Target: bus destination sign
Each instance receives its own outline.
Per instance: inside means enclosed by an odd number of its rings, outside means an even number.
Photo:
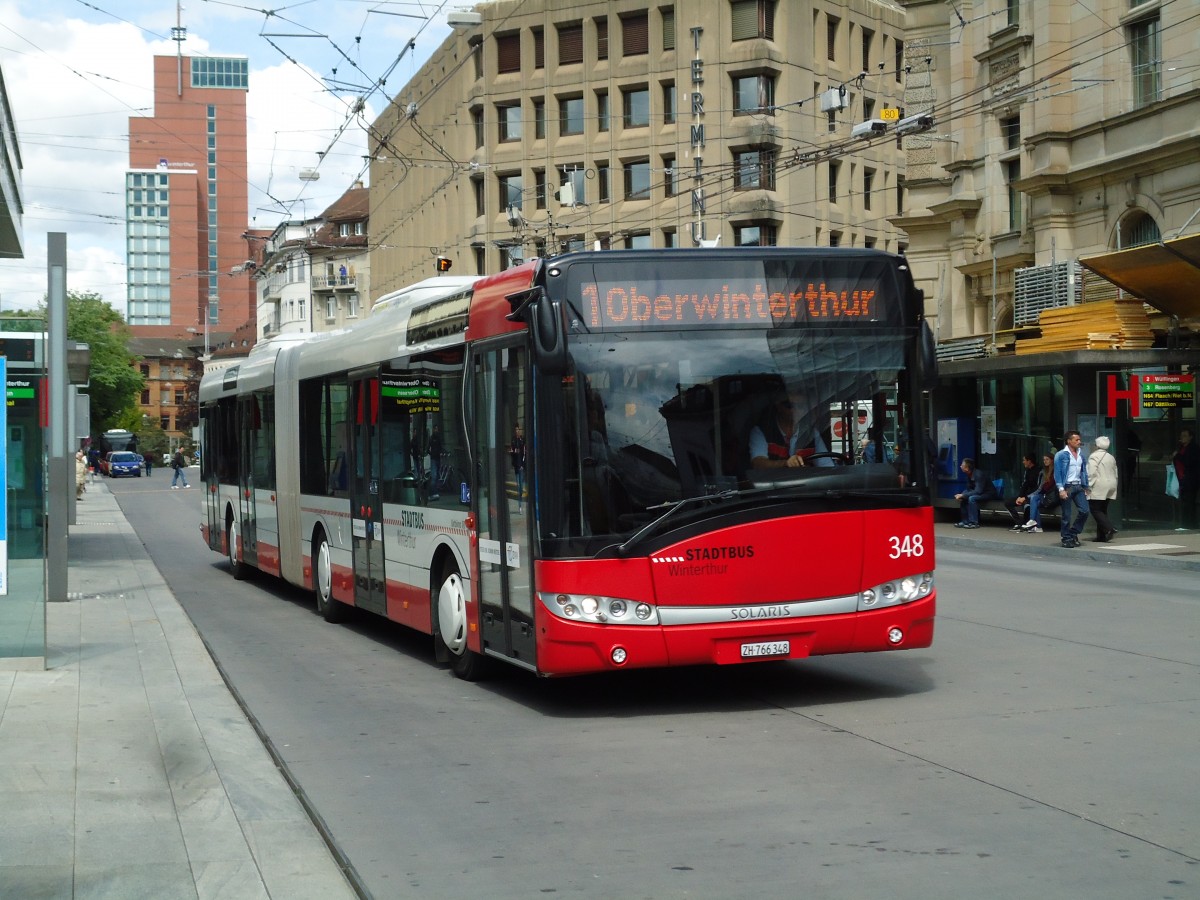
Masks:
[[[440,412],[440,389],[434,381],[430,379],[417,377],[385,374],[381,379],[380,390],[381,397],[411,415]]]
[[[702,285],[689,281],[672,280],[647,284],[636,281],[584,283],[581,287],[584,320],[589,327],[596,329],[617,329],[650,327],[767,326],[806,322],[815,324],[856,323],[864,324],[889,319],[887,312],[880,308],[882,299],[876,280],[859,278],[839,280],[830,279],[790,284],[786,287],[768,284],[761,278],[742,281],[727,279]]]

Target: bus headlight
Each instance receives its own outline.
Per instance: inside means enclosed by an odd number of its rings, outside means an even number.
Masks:
[[[934,572],[927,572],[920,575],[909,576],[884,583],[861,591],[859,597],[858,610],[877,609],[911,602],[929,596],[934,590]]]
[[[539,592],[538,596],[545,609],[558,618],[600,624],[612,622],[628,625],[655,625],[659,623],[657,611],[653,605],[642,602],[635,603],[626,599],[593,594],[583,595]]]

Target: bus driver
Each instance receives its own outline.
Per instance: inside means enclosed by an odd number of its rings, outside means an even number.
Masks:
[[[791,397],[784,389],[778,389],[772,395],[771,404],[760,423],[751,429],[749,437],[749,451],[752,468],[771,468],[800,467],[808,465],[806,459],[816,454],[828,454],[828,448],[819,431],[815,426],[805,440],[801,440],[801,428],[797,426]],[[832,459],[824,457],[813,461],[814,466],[834,466]]]

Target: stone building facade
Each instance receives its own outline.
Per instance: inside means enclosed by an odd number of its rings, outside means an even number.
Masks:
[[[581,247],[686,247],[720,240],[720,246],[762,244],[872,246],[893,251],[903,249],[904,236],[891,222],[902,211],[901,148],[883,123],[901,114],[904,79],[903,13],[894,4],[872,0],[680,0],[650,5],[643,0],[503,0],[476,5],[483,22],[452,34],[371,126],[372,297],[433,275],[436,256],[451,259],[454,275],[495,273],[515,260]]]
[[[1194,5],[1163,0],[1101,0],[1086,4],[1057,0],[900,0],[906,15],[907,112],[928,114],[937,122],[933,130],[906,138],[908,207],[891,221],[907,235],[907,254],[939,342],[940,381],[930,400],[943,448],[973,446],[991,471],[1019,473],[1022,452],[1040,454],[1060,446],[1066,429],[1081,430],[1086,442],[1104,433],[1121,462],[1122,478],[1115,510],[1122,527],[1178,525],[1185,516],[1164,491],[1165,470],[1184,428],[1196,429],[1195,379],[1200,357],[1200,70],[1193,63],[1200,26]],[[1099,323],[1117,303],[1132,327],[1123,335]],[[940,485],[943,498],[954,493],[954,471]]]

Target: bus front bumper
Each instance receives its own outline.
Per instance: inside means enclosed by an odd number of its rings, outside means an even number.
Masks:
[[[539,609],[537,661],[538,673],[549,677],[625,669],[717,664],[736,664],[846,653],[928,648],[933,641],[936,593],[910,603],[858,613],[726,624],[627,626],[566,621]]]

